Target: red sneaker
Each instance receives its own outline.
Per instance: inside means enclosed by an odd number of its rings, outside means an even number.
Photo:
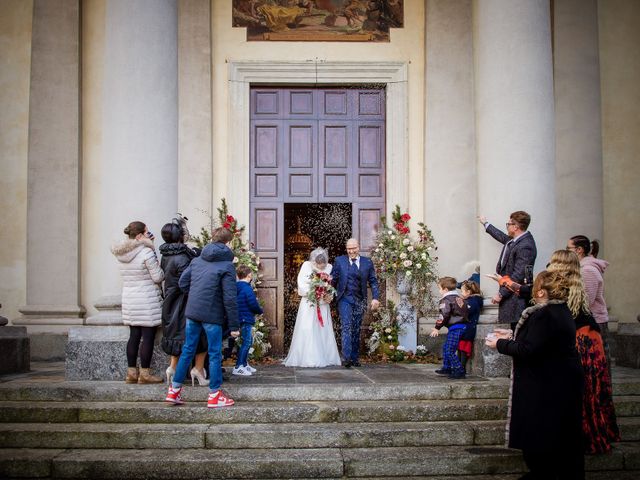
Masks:
[[[170,387],[167,394],[166,399],[165,397],[165,402],[171,403],[175,405],[180,405],[184,403],[184,402],[181,397],[182,387],[178,389],[174,389],[173,387]]]
[[[209,394],[207,408],[217,408],[226,407],[234,405],[234,400],[226,396],[221,390]]]

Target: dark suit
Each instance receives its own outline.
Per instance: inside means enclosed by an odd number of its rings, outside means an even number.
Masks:
[[[486,229],[487,233],[504,245],[496,267],[496,273],[502,276],[507,274],[515,283],[532,284],[532,273],[537,254],[535,240],[529,231],[523,234],[508,247],[508,243],[513,239],[489,223]],[[505,287],[500,287],[499,292],[502,297],[499,306],[499,321],[505,323],[513,323],[518,321],[522,312],[526,308],[529,297],[519,297]],[[527,278],[524,277],[527,272]]]
[[[333,283],[337,290],[337,298],[342,334],[342,354],[345,361],[357,362],[359,357],[360,335],[362,318],[367,306],[367,284],[371,287],[373,299],[378,299],[378,284],[373,263],[368,257],[359,256],[359,267],[356,272],[348,256],[344,255],[336,258],[332,271]]]

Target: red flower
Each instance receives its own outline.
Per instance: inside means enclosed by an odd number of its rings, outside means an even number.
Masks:
[[[230,229],[231,225],[230,223],[226,222],[223,224],[223,228],[228,229]]]
[[[401,221],[404,222],[406,222],[410,220],[411,218],[409,214],[408,213],[404,213],[401,217]]]
[[[227,215],[226,218],[226,222],[229,223],[233,223],[235,220],[233,216],[229,215]]]

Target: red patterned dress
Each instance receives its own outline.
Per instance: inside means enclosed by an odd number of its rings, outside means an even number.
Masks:
[[[585,435],[585,451],[588,455],[608,452],[611,448],[611,442],[621,441],[612,398],[612,387],[610,375],[607,366],[602,339],[597,325],[590,314],[580,313],[576,320],[576,346],[581,359],[585,380],[585,390],[583,404],[583,431]]]

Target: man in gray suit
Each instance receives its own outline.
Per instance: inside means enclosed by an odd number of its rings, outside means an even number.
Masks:
[[[531,233],[527,231],[531,218],[527,212],[521,211],[512,212],[506,225],[507,232],[506,234],[488,222],[485,216],[478,216],[478,220],[482,223],[487,233],[504,245],[496,267],[496,273],[501,276],[507,275],[516,283],[527,285],[531,285],[533,281],[533,268],[537,254],[535,241]],[[499,321],[512,324],[512,329],[519,319],[522,312],[526,307],[530,296],[519,296],[501,285],[497,294],[492,297],[492,303],[499,305]]]

